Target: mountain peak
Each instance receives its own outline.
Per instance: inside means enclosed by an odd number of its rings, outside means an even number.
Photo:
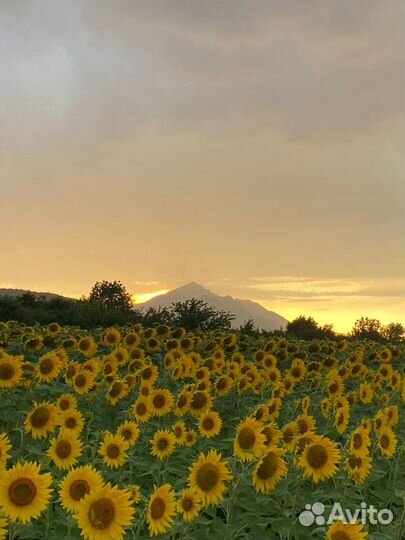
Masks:
[[[223,297],[212,292],[208,289],[195,282],[191,282],[156,297],[138,306],[141,308],[146,307],[168,307],[177,302],[183,302],[189,299],[194,298],[202,300],[216,309],[226,311],[236,315],[232,325],[237,328],[250,319],[253,319],[255,325],[259,328],[266,330],[278,330],[285,327],[288,321],[284,318],[276,313],[268,310],[261,305],[255,302],[247,300],[236,299],[229,295]]]

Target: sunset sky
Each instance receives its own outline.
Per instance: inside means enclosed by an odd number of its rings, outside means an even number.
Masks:
[[[25,288],[74,296],[86,295],[97,279],[121,280],[133,295],[152,294],[195,281],[217,293],[254,300],[290,319],[303,313],[333,324],[338,331],[348,330],[361,315],[405,323],[405,267],[404,8],[402,0],[111,0],[21,1],[3,0],[0,4],[0,157],[0,212],[1,240],[0,287]]]

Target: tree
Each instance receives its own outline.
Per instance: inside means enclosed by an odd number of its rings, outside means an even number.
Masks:
[[[362,317],[356,321],[352,330],[352,336],[358,339],[368,339],[378,341],[382,341],[383,337],[383,328],[380,321],[376,319],[372,319],[367,317]]]
[[[129,311],[134,307],[130,295],[123,284],[119,281],[110,282],[105,280],[100,282],[96,282],[91,291],[88,302],[92,304],[97,304],[103,306],[104,308],[125,311]]]
[[[332,325],[319,326],[313,317],[300,316],[287,324],[286,331],[287,334],[300,339],[332,339],[336,337],[335,333]]]
[[[182,302],[173,303],[169,309],[170,321],[173,326],[179,326],[184,328],[189,331],[201,331],[228,330],[231,328],[231,324],[235,316],[230,313],[223,310],[218,311],[200,299],[193,298]]]
[[[252,336],[258,336],[260,332],[259,331],[254,322],[254,319],[249,319],[243,323],[239,328],[240,333],[245,335]]]
[[[391,323],[383,327],[382,334],[383,338],[389,342],[394,343],[403,341],[405,336],[405,327],[400,323]]]

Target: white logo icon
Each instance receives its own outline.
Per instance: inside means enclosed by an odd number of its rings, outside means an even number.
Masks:
[[[315,523],[319,526],[324,525],[326,520],[323,516],[325,509],[324,504],[317,502],[312,505],[306,504],[305,508],[306,510],[301,513],[298,518],[301,525],[307,527],[311,526]]]

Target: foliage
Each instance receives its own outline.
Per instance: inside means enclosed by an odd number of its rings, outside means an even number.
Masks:
[[[313,317],[307,317],[302,315],[287,324],[286,330],[286,334],[300,339],[325,339],[327,338],[332,339],[336,337],[335,333],[332,325],[328,325],[320,326]]]
[[[97,304],[102,306],[107,309],[113,309],[123,311],[129,311],[134,307],[130,295],[123,284],[119,281],[110,282],[105,280],[100,282],[96,282],[91,291],[88,300],[89,303]]]

